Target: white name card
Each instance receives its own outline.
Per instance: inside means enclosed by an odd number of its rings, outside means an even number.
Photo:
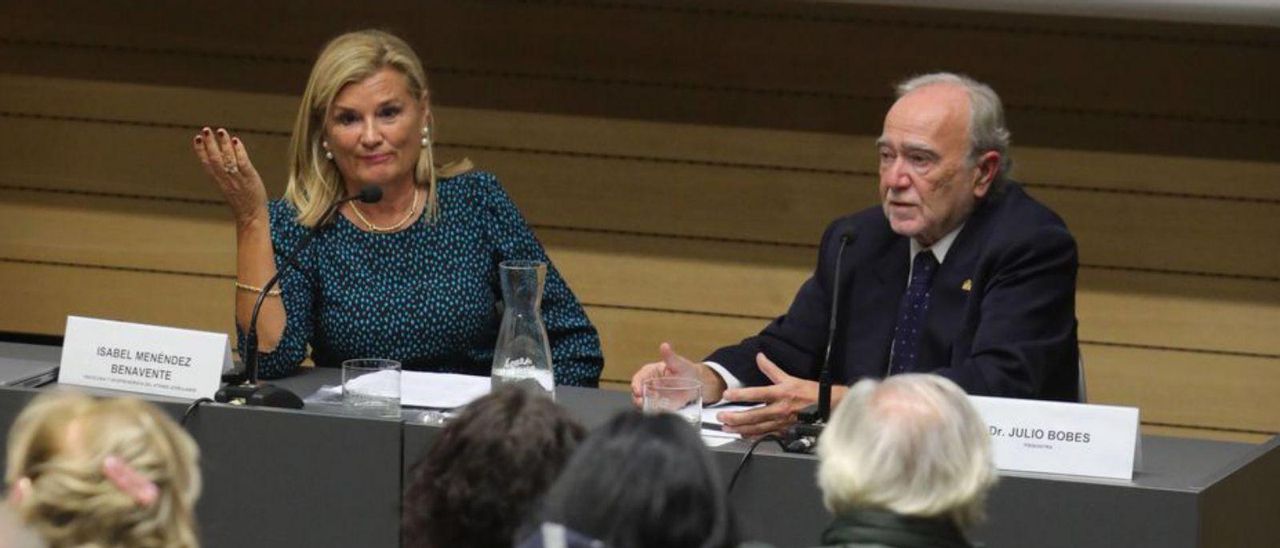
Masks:
[[[127,391],[186,399],[213,397],[219,386],[221,373],[232,368],[228,336],[224,334],[72,316],[68,315],[58,382],[68,384]]]
[[[1131,480],[1135,464],[1140,457],[1139,412],[1138,408],[971,396],[971,400],[988,425],[992,440],[996,467],[1003,470],[1075,475]]]

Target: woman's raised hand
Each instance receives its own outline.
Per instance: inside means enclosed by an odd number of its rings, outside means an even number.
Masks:
[[[234,215],[237,222],[243,226],[258,220],[266,221],[267,209],[265,187],[260,176],[252,164],[242,141],[220,127],[215,131],[205,126],[193,139],[193,148],[205,171],[218,186]]]

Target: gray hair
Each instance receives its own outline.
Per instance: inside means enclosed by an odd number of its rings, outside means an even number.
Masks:
[[[997,190],[1004,184],[1012,167],[1012,160],[1008,151],[1011,135],[1005,124],[1002,102],[998,95],[990,86],[964,75],[947,72],[937,72],[914,76],[896,85],[896,97],[900,98],[915,90],[932,85],[944,84],[961,86],[967,93],[970,101],[970,164],[974,166],[983,153],[994,150],[1000,154],[1001,162],[992,186]]]
[[[900,515],[949,518],[962,527],[970,527],[983,519],[986,494],[996,481],[990,438],[986,424],[961,389],[949,380],[933,374],[905,374],[892,376],[882,382],[868,378],[856,384],[844,398],[818,443],[818,482],[828,509],[838,515],[860,508],[886,510]]]

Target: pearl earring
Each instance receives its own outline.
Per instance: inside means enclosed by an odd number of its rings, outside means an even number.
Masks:
[[[423,148],[429,146],[430,130],[429,126],[424,126],[422,129],[422,134],[423,136],[421,140],[421,144]]]
[[[327,141],[322,141],[322,146],[325,150],[325,156],[327,160],[333,160],[334,156],[332,152],[328,150],[328,146]]]

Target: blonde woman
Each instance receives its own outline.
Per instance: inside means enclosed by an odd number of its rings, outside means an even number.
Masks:
[[[193,511],[201,487],[197,446],[187,433],[153,405],[134,399],[95,399],[69,391],[39,395],[19,414],[8,436],[6,480],[10,487],[9,501],[22,520],[45,538],[51,548],[73,547],[134,548],[157,547],[198,547]]]
[[[293,129],[289,181],[282,200],[268,202],[262,180],[252,166],[244,141],[222,129],[205,128],[192,140],[195,153],[224,196],[237,222],[236,317],[242,340],[260,287],[283,267],[280,286],[264,304],[258,323],[260,375],[268,378],[289,375],[306,356],[307,346],[316,365],[337,367],[344,359],[375,356],[399,359],[407,369],[488,374],[500,316],[495,309],[502,296],[496,271],[502,259],[550,260],[493,174],[471,171],[467,161],[437,167],[432,150],[435,129],[423,65],[405,41],[384,32],[368,30],[341,35],[326,45],[313,67]],[[572,292],[552,265],[547,272],[542,309],[550,341],[556,384],[596,386],[603,362],[598,336]],[[342,205],[331,226],[318,226],[324,213],[342,197],[353,195],[369,184],[381,188],[382,200],[373,204],[350,202]],[[297,258],[296,268],[277,264],[311,230],[320,231],[311,245]]]

